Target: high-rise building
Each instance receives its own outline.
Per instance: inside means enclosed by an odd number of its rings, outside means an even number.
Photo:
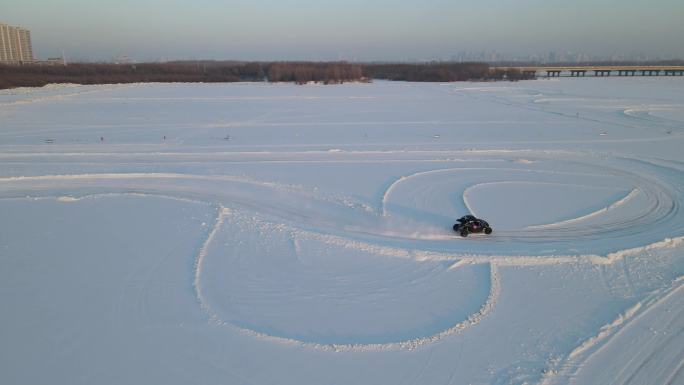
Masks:
[[[29,62],[34,61],[30,35],[30,31],[20,27],[16,27],[0,23],[0,62],[11,63]]]

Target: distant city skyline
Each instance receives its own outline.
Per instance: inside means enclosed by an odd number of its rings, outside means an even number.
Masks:
[[[578,61],[584,58],[591,60],[650,60],[684,58],[684,45],[679,41],[684,34],[684,3],[680,0],[655,0],[651,2],[632,0],[578,0],[562,3],[545,0],[501,0],[497,1],[429,0],[422,2],[394,0],[332,2],[309,0],[266,0],[238,1],[200,0],[188,3],[177,0],[128,0],[108,1],[66,0],[46,2],[42,0],[0,1],[0,22],[31,29],[34,53],[39,58],[61,56],[63,50],[71,60],[111,61],[125,56],[134,61],[151,61],[189,59],[280,60],[347,60],[351,61],[498,60]]]
[[[609,52],[601,54],[591,54],[586,52],[568,51],[563,52],[553,51],[525,54],[494,51],[462,51],[452,56],[447,60],[461,62],[474,61],[495,63],[498,62],[526,62],[549,63],[577,63],[590,62],[613,61],[627,61],[640,62],[653,61],[682,60],[682,56],[669,54],[667,55],[651,55],[641,52],[631,52],[627,53],[615,52]]]

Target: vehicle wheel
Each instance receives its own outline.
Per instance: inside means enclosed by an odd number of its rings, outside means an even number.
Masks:
[[[460,235],[463,237],[467,237],[468,235],[468,231],[466,229],[462,229],[460,232]]]
[[[460,227],[461,225],[457,223],[458,224],[454,224],[453,226],[453,230],[456,232],[460,232]]]
[[[492,229],[489,227],[488,227],[484,229],[484,233],[486,234],[490,234],[492,233]]]

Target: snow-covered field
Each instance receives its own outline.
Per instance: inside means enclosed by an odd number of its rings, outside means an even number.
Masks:
[[[380,82],[334,86],[270,84],[182,84],[65,86],[0,91],[0,383],[5,384],[611,384],[684,384],[684,78],[585,78],[521,82],[429,84]],[[461,238],[450,229],[455,219],[470,212],[488,219],[495,233]]]

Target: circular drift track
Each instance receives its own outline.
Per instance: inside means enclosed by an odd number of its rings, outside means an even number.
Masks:
[[[605,264],[636,250],[665,247],[681,240],[683,219],[680,211],[682,166],[663,162],[565,152],[503,151],[432,152],[419,150],[410,155],[421,160],[448,157],[395,178],[380,191],[374,204],[287,185],[223,175],[156,173],[54,175],[0,178],[0,195],[6,199],[48,197],[77,201],[85,196],[102,197],[130,194],[209,203],[216,208],[216,220],[195,260],[195,296],[213,321],[270,341],[293,342],[319,348],[350,349],[410,348],[437,341],[477,323],[493,309],[500,291],[496,264],[516,265],[570,263],[582,260]],[[416,303],[400,303],[398,308],[386,300],[376,313],[360,302],[349,305],[348,294],[361,285],[348,278],[344,285],[322,282],[320,277],[332,274],[312,257],[331,254],[349,259],[359,257],[367,263],[381,257],[395,257],[421,264],[427,282],[414,276],[417,266],[395,271],[402,281],[415,283],[410,287]],[[454,302],[453,295],[448,301],[454,308],[432,310],[437,320],[416,319],[391,329],[391,318],[363,318],[368,314],[390,314],[420,303],[419,296],[456,280],[461,284],[450,291],[470,291],[469,302]],[[300,280],[297,298],[304,298],[297,317],[310,308],[309,318],[325,321],[300,331],[277,305],[283,289],[294,276]],[[485,217],[495,229],[491,236],[476,235],[463,239],[450,230],[454,219],[467,212]],[[277,265],[266,283],[257,277],[283,253],[292,255],[296,262]],[[379,157],[374,152],[368,162],[407,161],[405,153],[386,152]],[[330,154],[292,154],[297,162],[320,162]],[[359,161],[364,153],[334,154],[335,162]],[[382,292],[384,283],[378,280],[377,286],[365,286],[364,290]],[[263,256],[264,260],[241,258],[244,252]],[[382,262],[372,262],[375,269],[388,269]],[[322,313],[317,311],[331,302],[334,306]],[[496,215],[500,212],[516,214],[509,218]],[[376,330],[368,326],[375,322],[384,326]],[[490,265],[486,270],[466,266]],[[258,297],[263,309],[252,301]]]
[[[351,197],[342,197],[293,186],[238,177],[217,175],[154,173],[55,175],[0,178],[0,192],[4,198],[61,194],[79,196],[112,192],[134,192],[192,199],[231,208],[251,210],[277,223],[308,231],[376,244],[447,254],[453,257],[476,254],[485,256],[605,254],[647,245],[684,234],[681,211],[683,166],[662,161],[566,152],[526,151],[414,152],[413,156],[421,159],[449,155],[450,160],[434,162],[440,166],[403,175],[390,182],[372,206]],[[462,242],[451,229],[455,219],[468,212],[487,219],[495,230],[492,236],[477,236]],[[379,158],[374,151],[371,162],[394,161],[391,151]],[[348,156],[358,162],[363,153],[355,152]],[[347,162],[344,152],[334,157],[341,163]],[[311,162],[320,162],[326,155],[318,153]],[[183,153],[184,161],[192,155]]]

